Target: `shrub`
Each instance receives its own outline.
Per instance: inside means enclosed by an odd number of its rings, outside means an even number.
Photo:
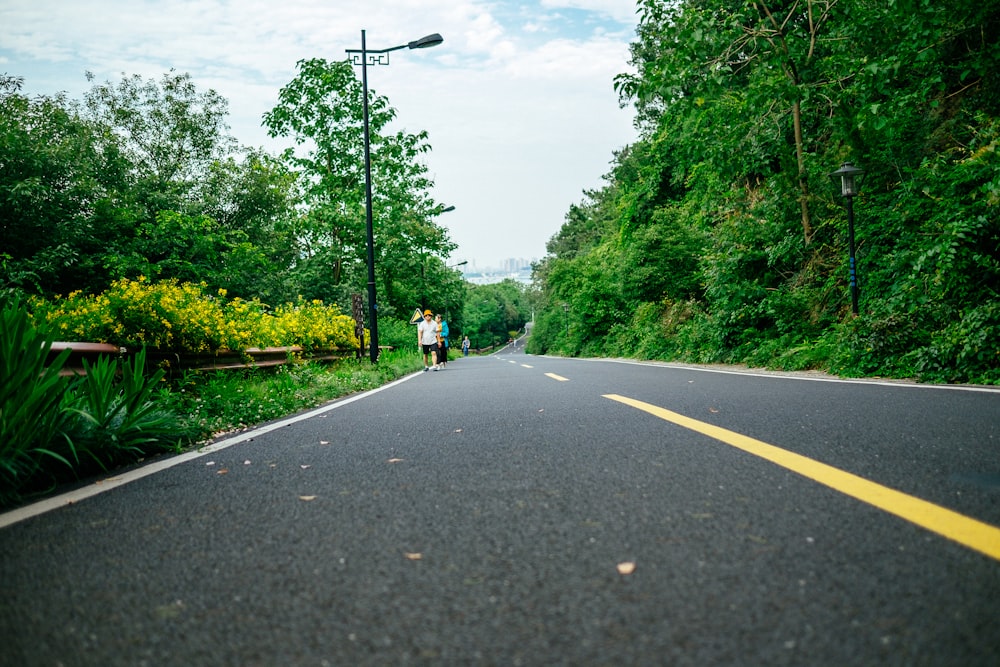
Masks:
[[[110,343],[135,348],[148,346],[171,352],[196,353],[214,353],[222,350],[241,351],[253,347],[286,346],[298,345],[308,349],[352,349],[357,347],[353,319],[341,313],[336,305],[327,306],[320,301],[299,302],[280,306],[273,312],[259,300],[227,299],[225,289],[214,295],[205,294],[206,285],[171,281],[152,283],[141,277],[137,280],[117,280],[101,295],[85,295],[78,291],[54,300],[34,299],[31,304],[36,322],[49,325],[60,339]]]
[[[16,300],[0,303],[0,505],[12,504],[22,494],[74,478],[96,466],[104,469],[158,451],[176,448],[189,439],[189,431],[178,417],[161,407],[155,392],[162,375],[161,370],[148,377],[144,375],[145,353],[141,352],[122,365],[120,382],[117,360],[104,357],[92,365],[85,363],[87,375],[82,377],[60,375],[70,352],[66,349],[48,363],[51,341],[47,331],[34,327],[25,306]]]
[[[46,362],[51,346],[42,333],[31,325],[27,311],[19,301],[8,301],[0,305],[0,502],[4,502],[15,496],[18,489],[37,473],[46,459],[68,467],[70,462],[55,451],[63,434],[69,417],[63,403],[70,381],[58,374],[70,353],[65,349],[46,367]]]
[[[119,363],[107,357],[101,357],[92,365],[84,360],[85,375],[76,381],[75,401],[69,409],[76,417],[70,426],[68,439],[72,444],[75,463],[85,471],[87,464],[80,459],[85,457],[103,469],[159,451],[178,450],[187,437],[186,429],[180,418],[171,412],[162,408],[154,395],[158,384],[164,375],[164,370],[157,370],[150,376],[145,375],[145,349],[121,363],[121,382],[117,379]]]

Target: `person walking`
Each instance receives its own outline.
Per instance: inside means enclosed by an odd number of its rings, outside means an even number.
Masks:
[[[449,335],[449,330],[447,322],[440,313],[435,318],[438,331],[438,365],[443,369],[446,367],[448,359]]]
[[[432,311],[428,309],[424,311],[424,320],[418,324],[418,344],[422,349],[424,360],[424,370],[426,373],[432,367],[434,371],[438,371],[437,358],[437,326],[432,317]],[[427,363],[430,359],[430,365]]]
[[[470,345],[471,345],[470,340],[467,335],[463,338],[462,346],[463,356],[467,357],[469,355]]]

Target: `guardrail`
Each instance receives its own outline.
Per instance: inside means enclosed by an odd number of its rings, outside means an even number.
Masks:
[[[252,348],[239,352],[223,351],[213,354],[176,353],[147,348],[147,365],[166,368],[169,372],[187,370],[199,371],[230,370],[254,367],[271,367],[286,364],[296,357],[317,361],[331,361],[355,356],[355,351],[331,350],[316,350],[305,353],[300,346]],[[49,355],[50,362],[63,350],[70,349],[70,355],[61,371],[61,375],[84,375],[83,359],[92,365],[100,356],[127,357],[135,354],[137,350],[101,343],[57,341],[52,344]]]

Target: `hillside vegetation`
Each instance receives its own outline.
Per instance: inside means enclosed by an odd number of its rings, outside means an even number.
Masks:
[[[930,381],[993,383],[1000,381],[1000,165],[996,149],[1000,132],[1000,4],[995,0],[800,0],[796,1],[640,0],[637,38],[632,47],[633,72],[615,81],[623,104],[633,106],[642,139],[616,155],[605,185],[573,206],[535,271],[544,304],[528,351],[744,363],[794,369],[817,368],[848,375],[910,376]],[[854,201],[860,305],[857,317],[851,311],[845,202],[827,176],[846,161],[867,171]]]

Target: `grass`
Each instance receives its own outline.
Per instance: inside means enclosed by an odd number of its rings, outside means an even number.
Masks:
[[[315,407],[344,396],[378,387],[422,368],[421,357],[412,351],[383,352],[377,366],[366,360],[342,360],[332,364],[304,363],[286,365],[271,369],[248,369],[244,371],[220,371],[209,373],[188,373],[160,393],[165,407],[182,416],[202,441],[221,434],[246,428]]]

